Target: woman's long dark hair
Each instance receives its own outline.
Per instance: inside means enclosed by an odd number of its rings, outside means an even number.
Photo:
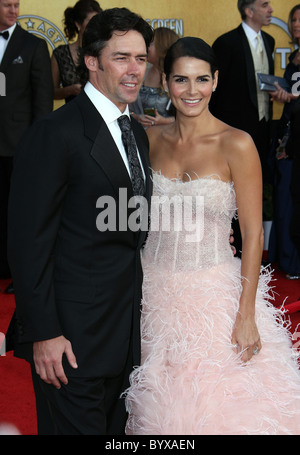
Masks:
[[[82,24],[86,18],[90,13],[101,13],[102,9],[99,4],[96,0],[79,0],[73,7],[69,7],[65,10],[64,15],[64,31],[67,38],[70,42],[77,35],[79,31],[75,23]]]

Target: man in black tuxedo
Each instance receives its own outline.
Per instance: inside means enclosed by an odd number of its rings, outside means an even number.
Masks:
[[[8,250],[15,288],[16,305],[15,326],[15,354],[33,362],[33,378],[37,400],[39,434],[124,434],[126,416],[124,400],[119,397],[128,385],[129,374],[140,361],[140,312],[142,277],[140,250],[146,238],[148,226],[148,211],[139,213],[133,203],[138,187],[147,207],[152,191],[147,137],[142,127],[129,114],[128,104],[135,100],[143,80],[147,63],[147,49],[153,37],[152,29],[142,18],[124,8],[113,8],[94,16],[85,30],[82,46],[81,66],[89,78],[83,90],[74,100],[35,124],[25,136],[16,154],[9,206],[9,233]],[[123,115],[131,124],[136,144],[124,145],[118,118]],[[12,321],[7,338],[9,345],[14,324]],[[126,155],[126,151],[134,152],[135,156]]]
[[[238,0],[238,7],[243,21],[237,28],[226,33],[218,38],[212,46],[216,54],[219,70],[218,86],[211,100],[210,109],[213,114],[226,123],[234,127],[248,132],[254,141],[261,159],[264,180],[268,180],[266,161],[270,146],[271,134],[272,104],[268,93],[260,91],[258,87],[257,72],[274,74],[274,66],[273,55],[275,43],[274,38],[260,29],[270,24],[273,10],[269,0]],[[238,224],[234,223],[235,241],[237,251],[241,250],[241,240],[239,234]]]
[[[0,279],[10,278],[11,274],[7,260],[7,209],[10,181],[14,155],[17,144],[28,127],[38,118],[52,111],[53,103],[53,86],[49,53],[46,42],[25,31],[16,23],[19,12],[19,0],[0,0],[0,71],[5,77],[6,86],[4,91],[6,96],[0,96],[0,225]]]

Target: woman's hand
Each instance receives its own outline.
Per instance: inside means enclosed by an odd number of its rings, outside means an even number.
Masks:
[[[278,143],[279,141],[279,146],[276,150],[276,158],[277,160],[286,159],[288,156],[284,147],[280,147],[281,141],[279,138]]]
[[[232,341],[233,348],[236,353],[241,353],[241,360],[245,362],[249,361],[253,356],[258,354],[262,347],[257,327],[253,316],[245,316],[239,311],[236,319],[232,335]]]
[[[141,123],[144,128],[148,128],[154,126],[172,123],[175,120],[174,117],[164,117],[158,113],[157,109],[155,109],[155,116],[146,115],[142,114],[133,114],[134,118],[139,122]]]
[[[271,101],[275,101],[283,103],[288,103],[292,100],[296,100],[297,99],[299,95],[298,96],[294,95],[291,93],[289,93],[282,88],[280,86],[277,82],[274,82],[275,87],[276,85],[277,90],[272,92],[267,92],[269,93],[271,97]]]
[[[68,89],[68,96],[76,96],[81,92],[82,88],[81,84],[73,84],[65,88]]]

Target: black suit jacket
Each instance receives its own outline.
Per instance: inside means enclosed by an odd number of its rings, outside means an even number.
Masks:
[[[140,250],[148,233],[118,229],[119,212],[126,213],[128,201],[133,195],[130,178],[116,145],[104,121],[86,94],[82,92],[76,99],[34,124],[27,133],[16,154],[9,205],[9,228],[8,253],[15,289],[17,326],[15,354],[30,359],[31,342],[64,335],[71,342],[79,367],[77,371],[66,365],[67,374],[82,376],[117,376],[122,369],[129,353],[130,342],[133,342],[134,365],[140,362],[140,312],[142,277]],[[99,231],[96,225],[97,218],[102,209],[97,207],[97,201],[103,195],[115,203],[117,226],[116,230]],[[148,157],[148,140],[143,128],[132,118],[132,124],[146,175],[146,197],[149,202],[152,191]],[[125,204],[119,196],[119,188],[127,189]]]
[[[0,156],[13,156],[17,145],[24,132],[35,120],[52,111],[53,105],[53,85],[50,58],[46,42],[25,31],[17,25],[8,44],[0,66],[0,71],[5,75],[6,81],[6,96],[0,96]]]
[[[216,54],[217,60],[219,67],[219,82],[215,93],[213,94],[210,105],[210,109],[212,113],[223,121],[232,126],[248,132],[252,137],[255,136],[257,125],[259,121],[258,112],[256,80],[254,65],[250,47],[242,25],[239,27],[219,37],[212,46]],[[274,74],[274,65],[273,56],[275,41],[270,35],[262,31],[262,35],[269,63],[269,70],[270,74]],[[270,120],[272,116],[272,106],[270,102]]]

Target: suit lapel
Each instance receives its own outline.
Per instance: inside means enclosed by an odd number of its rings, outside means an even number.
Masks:
[[[128,201],[133,195],[131,180],[126,167],[118,149],[103,119],[87,96],[83,90],[80,95],[77,96],[75,100],[80,106],[85,127],[85,134],[93,143],[90,153],[91,158],[100,166],[113,187],[117,200],[119,196],[119,188],[127,188],[127,195]],[[145,139],[142,138],[138,127],[133,120],[132,125],[133,129],[146,177],[146,189],[145,196],[148,202],[150,212],[150,203],[152,192],[152,182],[148,154],[148,150],[145,150],[146,144]],[[141,246],[145,239],[146,231],[138,231],[138,241]]]
[[[85,134],[93,143],[90,153],[90,155],[101,168],[107,177],[113,187],[117,197],[119,194],[119,188],[127,188],[129,198],[132,194],[132,187],[129,175],[125,165],[117,147],[103,119],[83,90],[81,94],[76,97],[75,102],[79,104],[79,107],[82,114],[85,130]]]
[[[128,197],[132,197],[133,195],[130,177],[119,151],[103,119],[101,117],[101,124],[95,140],[94,145],[91,151],[91,155],[102,169],[105,173],[114,188],[116,195],[118,195],[120,188],[128,188]]]
[[[245,57],[245,61],[246,67],[249,90],[251,100],[255,107],[258,107],[257,96],[256,97],[257,89],[255,75],[255,70],[251,51],[249,43],[246,35],[241,24],[238,28],[238,33],[240,34],[241,44],[243,48],[243,53]]]
[[[267,35],[262,31],[263,42],[264,42],[265,47],[269,64],[269,72],[270,74],[274,74],[274,64],[273,55],[273,51],[270,47],[269,43],[267,39]]]
[[[149,155],[149,151],[145,149],[146,145],[144,141],[142,139],[140,134],[140,130],[137,126],[136,122],[132,120],[132,127],[141,159],[145,174],[146,180],[146,188],[145,195],[148,200],[152,193],[152,184],[150,168]]]

